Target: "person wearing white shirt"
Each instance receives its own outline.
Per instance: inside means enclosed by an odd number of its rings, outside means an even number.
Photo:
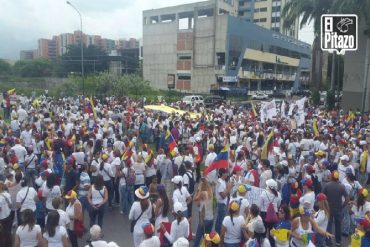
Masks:
[[[276,181],[272,179],[270,179],[266,181],[266,190],[261,194],[260,201],[260,207],[262,219],[266,215],[267,209],[270,203],[272,203],[274,207],[275,212],[277,212],[281,202],[281,196],[279,192],[277,192],[277,186],[278,186]]]
[[[328,204],[326,195],[322,193],[319,193],[316,198],[317,202],[318,200],[318,205],[319,209],[314,215],[314,219],[318,226],[322,229],[327,229],[327,227],[329,219],[329,206]],[[320,234],[316,234],[316,245],[319,246],[325,246],[325,240],[326,238]]]
[[[22,167],[24,163],[26,155],[27,155],[27,151],[25,147],[21,145],[19,139],[15,139],[15,143],[17,143],[10,149],[13,150],[18,160],[19,165]]]
[[[36,209],[36,205],[35,201],[37,198],[37,194],[36,190],[32,187],[29,187],[28,184],[28,179],[24,178],[23,179],[21,182],[21,185],[22,187],[18,193],[17,192],[16,200],[17,208],[21,210],[19,211],[22,212],[27,209],[29,209],[33,211],[33,213]]]
[[[59,197],[63,194],[61,194],[61,190],[59,185],[56,185],[56,177],[54,173],[51,173],[47,178],[46,183],[43,184],[42,189],[42,194],[45,199],[46,197],[46,208],[49,210],[53,210],[54,208],[52,205],[52,200],[57,197]]]
[[[41,228],[39,225],[35,224],[35,216],[33,211],[29,209],[25,209],[23,212],[23,219],[24,219],[22,224],[17,227],[15,238],[15,246],[24,247],[38,246],[43,247],[45,246],[43,241]]]
[[[206,167],[210,166],[217,156],[217,155],[214,151],[214,144],[209,144],[208,149],[209,152],[206,157],[204,166]],[[213,170],[207,174],[207,178],[208,180],[211,184],[213,188],[214,188],[217,182],[217,170],[215,169]]]
[[[215,228],[216,232],[221,232],[222,222],[226,214],[227,198],[230,194],[232,188],[231,184],[226,184],[226,180],[228,175],[227,170],[223,168],[219,169],[219,177],[220,177],[217,182],[216,189],[217,210],[217,217],[215,223]]]
[[[12,204],[11,200],[11,196],[8,192],[4,191],[6,190],[6,186],[4,182],[0,180],[0,225],[2,225],[2,238],[0,242],[0,245],[5,246],[11,246],[12,230],[12,225],[13,219],[11,215]]]
[[[145,237],[145,238],[139,246],[140,247],[160,247],[160,241],[158,237],[158,236],[153,235],[155,234],[155,229],[153,225],[149,223],[149,224],[142,225]]]
[[[128,217],[130,221],[131,221],[135,220],[136,222],[133,229],[133,235],[134,245],[135,247],[139,247],[141,242],[144,240],[144,231],[142,227],[145,224],[150,223],[149,221],[152,217],[152,205],[148,199],[149,197],[149,191],[147,187],[146,186],[142,186],[135,190],[135,194],[139,201],[135,201],[132,206],[130,210],[129,217]],[[171,232],[172,234],[172,229]]]
[[[187,208],[183,208],[182,204],[178,202],[175,202],[174,205],[173,209],[175,216],[176,219],[172,222],[171,227],[171,231],[169,234],[166,230],[165,226],[162,223],[160,227],[164,235],[171,244],[181,237],[188,238],[189,234],[189,223],[186,217],[184,217],[183,213],[186,209]]]
[[[221,243],[225,245],[226,246],[239,246],[240,243],[242,238],[242,234],[246,234],[243,236],[248,239],[248,237],[245,230],[242,230],[245,221],[243,216],[239,215],[240,210],[239,203],[235,201],[232,201],[229,206],[229,215],[224,218],[222,224],[222,228],[220,236],[221,238]]]
[[[237,197],[232,199],[232,201],[236,201],[239,204],[240,208],[240,213],[238,213],[246,219],[249,212],[250,203],[246,197],[248,189],[249,188],[245,185],[239,185],[237,189]]]
[[[300,206],[303,207],[308,208],[311,210],[313,210],[315,202],[315,194],[313,190],[313,181],[310,179],[305,179],[303,183],[303,196],[299,198]]]
[[[30,124],[27,124],[25,128],[21,133],[20,138],[23,142],[23,145],[27,147],[31,145],[32,143],[32,130]]]
[[[51,211],[48,215],[48,217],[46,223],[46,230],[43,236],[47,243],[47,247],[69,247],[67,231],[65,227],[61,226],[59,226],[59,220],[60,216],[57,211]]]
[[[190,204],[192,199],[190,194],[186,188],[186,187],[183,186],[183,178],[180,176],[175,176],[171,181],[175,184],[176,188],[173,193],[173,201],[174,203],[178,202],[181,203],[183,210],[183,212],[182,212],[185,217],[188,217],[188,213],[187,208],[188,204]]]

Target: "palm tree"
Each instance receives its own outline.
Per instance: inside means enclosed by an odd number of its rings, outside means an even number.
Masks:
[[[330,10],[331,13],[353,14],[357,14],[359,17],[360,21],[364,21],[367,25],[370,25],[370,0],[334,0],[334,1]]]
[[[311,80],[316,90],[320,89],[322,77],[322,52],[320,42],[320,23],[321,15],[329,13],[332,7],[334,0],[289,0],[285,5],[282,11],[283,24],[284,28],[288,28],[292,26],[294,22],[301,18],[300,23],[300,28],[312,22],[313,20],[314,28],[314,33],[315,37],[313,42],[312,53],[311,62],[312,60],[312,71]]]

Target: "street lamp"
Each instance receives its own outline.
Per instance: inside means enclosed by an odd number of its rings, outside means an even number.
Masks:
[[[65,2],[72,7],[78,14],[80,18],[80,37],[81,55],[81,71],[83,83],[83,96],[85,91],[84,78],[84,64],[83,47],[83,38],[82,21],[82,17],[80,12],[79,11],[71,2],[67,1]]]

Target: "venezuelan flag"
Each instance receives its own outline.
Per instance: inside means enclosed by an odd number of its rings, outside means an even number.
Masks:
[[[270,149],[271,151],[271,142],[272,138],[274,135],[274,130],[273,128],[270,132],[270,133],[265,141],[265,142],[262,147],[261,154],[261,159],[267,159],[268,157],[268,153]]]
[[[14,88],[7,91],[7,93],[8,95],[12,95],[16,93],[16,89]]]
[[[171,133],[169,130],[167,130],[165,138],[165,142],[164,143],[166,147],[167,145],[168,149],[168,150],[173,157],[175,154],[174,150],[177,145],[176,142]]]
[[[211,165],[204,170],[204,176],[205,176],[210,172],[215,169],[219,169],[221,168],[228,169],[228,159],[229,145],[226,145],[220,152],[215,159],[211,164]]]

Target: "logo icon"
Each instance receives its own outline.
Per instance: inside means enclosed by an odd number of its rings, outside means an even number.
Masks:
[[[358,44],[358,19],[357,15],[351,14],[326,14],[321,16],[321,49],[328,51],[337,51],[338,54],[344,54],[345,51],[353,51],[357,50]]]

